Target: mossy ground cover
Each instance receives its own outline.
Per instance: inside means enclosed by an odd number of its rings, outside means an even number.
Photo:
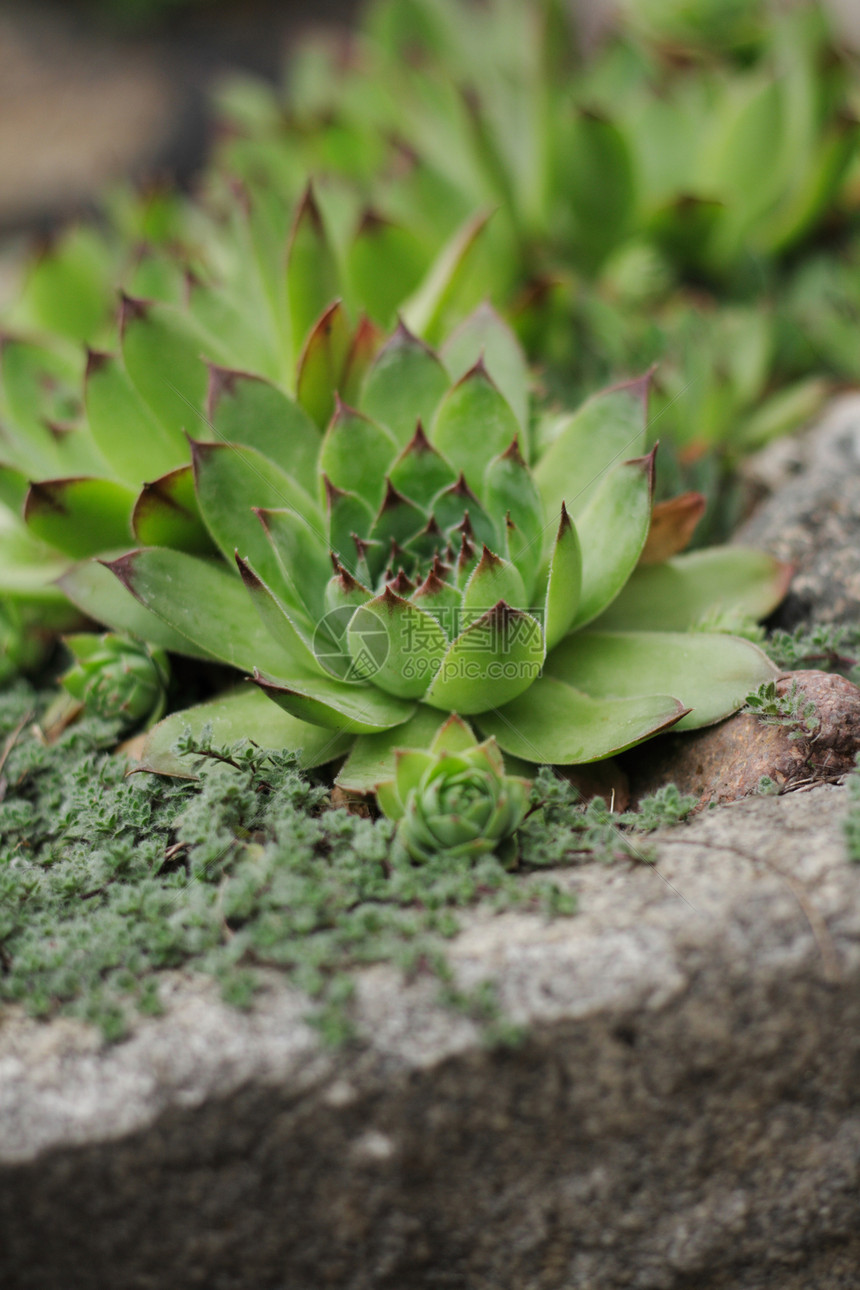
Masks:
[[[389,961],[408,973],[432,972],[449,1003],[480,1018],[490,1038],[513,1038],[495,1005],[491,985],[466,998],[454,988],[444,946],[458,930],[460,912],[472,906],[531,909],[548,918],[573,915],[576,902],[544,871],[598,857],[650,858],[639,834],[686,817],[694,803],[670,789],[647,802],[638,816],[613,814],[599,799],[584,807],[569,783],[543,770],[534,784],[532,812],[522,829],[520,865],[509,873],[493,855],[474,863],[441,856],[420,866],[394,858],[391,823],[330,808],[330,785],[299,772],[293,755],[257,749],[247,742],[228,749],[185,744],[197,781],[126,774],[128,763],[111,752],[118,731],[108,723],[85,718],[47,746],[33,729],[51,696],[20,682],[0,696],[0,1000],[14,1002],[40,1018],[64,1012],[86,1017],[113,1039],[122,1037],[136,1011],[159,1011],[159,973],[181,968],[216,976],[226,999],[240,1007],[251,1003],[264,968],[279,968],[310,996],[309,1013],[331,1041],[348,1036],[352,970],[362,963]]]

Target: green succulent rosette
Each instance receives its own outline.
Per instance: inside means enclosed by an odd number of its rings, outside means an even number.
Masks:
[[[91,714],[106,720],[119,719],[126,729],[156,722],[164,712],[170,673],[167,655],[163,650],[111,632],[98,636],[90,632],[64,637],[64,643],[75,660],[74,664],[60,679],[68,694]]]
[[[783,594],[784,569],[764,555],[735,548],[680,556],[682,527],[656,553],[652,543],[654,456],[647,443],[647,378],[605,390],[572,412],[534,421],[526,359],[513,333],[489,305],[479,305],[433,349],[404,323],[385,341],[378,325],[329,293],[340,280],[321,209],[308,191],[295,211],[278,280],[271,277],[280,235],[264,236],[262,208],[239,206],[219,245],[218,272],[199,270],[179,299],[124,297],[112,348],[87,351],[10,336],[0,352],[0,399],[6,456],[0,486],[46,559],[66,568],[59,581],[71,603],[96,622],[167,651],[224,662],[257,681],[207,706],[201,716],[225,741],[243,735],[302,750],[307,766],[350,754],[339,782],[369,792],[396,746],[420,746],[447,713],[464,713],[508,755],[533,763],[569,764],[605,758],[675,724],[687,728],[727,716],[773,669],[748,641],[697,629],[722,609],[764,616]],[[429,330],[437,330],[462,280],[462,246],[432,272],[419,296]],[[167,764],[171,717],[150,738],[151,765]]]
[[[245,734],[304,749],[308,765],[351,753],[338,778],[344,787],[371,792],[398,747],[423,746],[444,715],[465,714],[508,755],[532,763],[572,764],[605,758],[675,724],[685,729],[717,720],[739,707],[749,689],[772,675],[771,663],[748,640],[698,629],[707,618],[727,608],[754,619],[769,612],[784,592],[785,570],[768,556],[734,547],[678,555],[690,533],[679,511],[655,546],[653,497],[654,453],[646,451],[648,378],[610,388],[534,432],[525,359],[511,331],[488,306],[481,306],[434,351],[402,325],[351,377],[348,367],[349,333],[338,305],[325,310],[302,351],[296,394],[264,376],[207,363],[182,338],[183,315],[174,309],[130,302],[124,313],[122,360],[91,360],[91,379],[109,371],[155,422],[175,433],[199,412],[210,437],[181,441],[192,460],[136,494],[126,484],[114,513],[95,503],[108,481],[76,477],[30,488],[24,510],[30,527],[74,555],[86,508],[104,524],[92,541],[101,560],[77,563],[60,581],[71,600],[92,618],[176,652],[227,663],[256,680],[256,694],[246,686],[198,711],[227,738]],[[151,734],[148,757],[153,767],[166,766],[178,727],[170,717]],[[129,529],[148,544],[111,557]],[[308,386],[308,359],[326,355]],[[350,402],[335,392],[352,381]]]
[[[469,860],[494,852],[504,863],[513,864],[517,855],[516,831],[528,810],[531,781],[506,774],[503,756],[492,738],[479,744],[466,723],[454,716],[441,725],[428,749],[398,749],[393,780],[376,788],[380,804],[390,818],[397,820],[396,845],[415,862],[422,863],[439,856]]]

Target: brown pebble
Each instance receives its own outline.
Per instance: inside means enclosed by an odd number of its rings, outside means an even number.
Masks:
[[[811,734],[801,729],[799,737],[791,737],[799,728],[769,724],[748,710],[740,712],[714,726],[695,732],[666,735],[626,754],[625,763],[634,802],[668,783],[675,783],[682,792],[698,796],[700,804],[732,802],[755,793],[763,776],[771,779],[783,793],[815,783],[833,781],[852,769],[860,746],[860,688],[839,675],[813,670],[784,673],[776,683],[779,695],[788,695],[794,682],[814,705],[819,724]]]

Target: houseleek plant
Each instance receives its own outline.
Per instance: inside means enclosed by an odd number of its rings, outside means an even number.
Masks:
[[[377,787],[379,802],[386,814],[398,822],[395,844],[409,858],[419,863],[435,856],[475,859],[492,852],[510,864],[517,858],[516,831],[528,811],[530,782],[506,773],[502,756],[493,738],[479,744],[467,724],[454,715],[441,725],[427,749],[402,749],[397,752],[393,779]]]
[[[173,740],[184,722],[223,722],[218,731],[270,739],[277,712],[279,742],[301,748],[316,763],[351,752],[338,778],[343,787],[366,792],[387,778],[396,747],[425,747],[446,714],[460,713],[518,762],[572,764],[604,758],[672,726],[689,728],[717,720],[740,706],[746,693],[774,670],[748,640],[702,629],[722,611],[767,614],[783,593],[785,570],[768,557],[736,547],[677,556],[690,533],[687,522],[652,528],[655,451],[645,452],[647,377],[604,391],[542,431],[539,455],[534,449],[525,360],[512,333],[489,307],[478,308],[435,352],[401,325],[366,364],[348,404],[334,387],[346,388],[348,343],[336,352],[338,305],[324,311],[301,354],[297,399],[263,376],[209,365],[179,341],[179,317],[137,302],[126,307],[123,330],[123,388],[145,403],[156,425],[203,424],[208,437],[190,439],[190,461],[124,501],[88,540],[99,550],[80,550],[81,514],[96,514],[86,490],[106,487],[104,480],[57,480],[30,487],[24,509],[30,528],[71,554],[101,556],[75,565],[60,581],[70,599],[92,618],[177,652],[228,663],[256,682],[155,727],[147,764],[165,769]],[[316,343],[322,356],[312,386],[302,382]],[[129,521],[142,546],[129,551]]]

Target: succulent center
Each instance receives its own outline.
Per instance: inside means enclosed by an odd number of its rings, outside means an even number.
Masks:
[[[434,801],[432,807],[433,813],[449,816],[461,816],[472,818],[477,814],[489,813],[492,806],[492,798],[491,785],[486,775],[480,771],[472,769],[463,771],[446,778],[435,786]]]

